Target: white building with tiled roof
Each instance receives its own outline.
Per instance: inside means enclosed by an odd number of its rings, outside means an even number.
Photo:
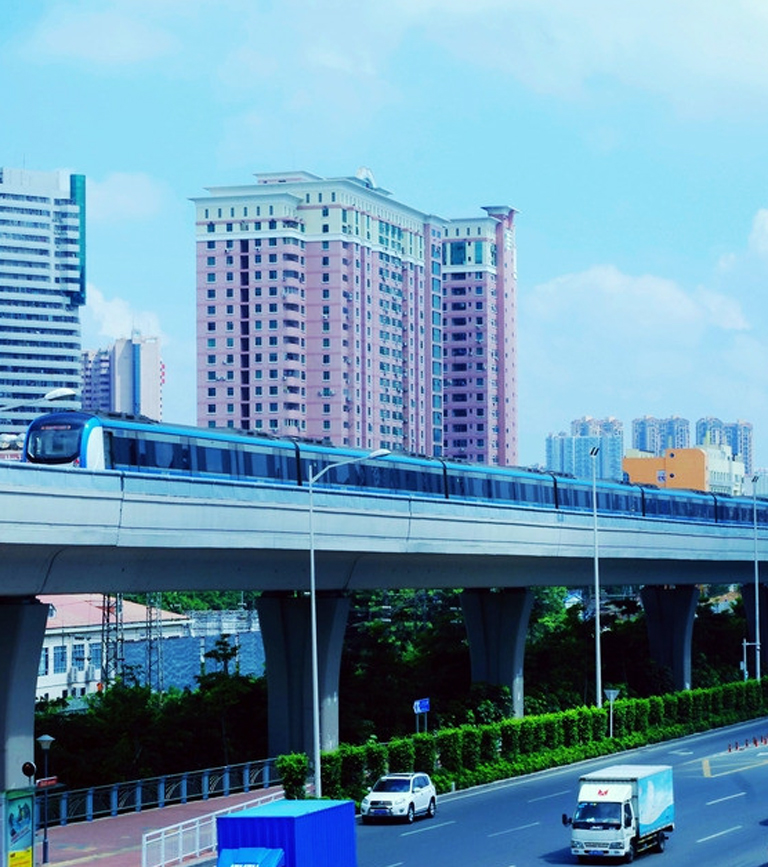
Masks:
[[[100,691],[104,683],[102,667],[103,655],[104,596],[99,594],[39,595],[40,601],[50,606],[49,615],[37,678],[37,700],[79,697]],[[148,628],[147,607],[137,603],[122,599],[121,628],[123,642],[146,641]],[[190,619],[184,615],[161,610],[152,625],[163,639],[189,636],[190,632]]]

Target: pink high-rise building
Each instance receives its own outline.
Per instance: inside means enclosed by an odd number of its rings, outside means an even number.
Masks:
[[[239,428],[281,435],[326,439],[332,443],[370,449],[382,447],[429,455],[455,455],[488,462],[513,463],[515,455],[514,301],[515,297],[513,210],[488,208],[489,217],[452,223],[395,201],[389,192],[376,186],[369,171],[361,169],[355,177],[324,179],[305,172],[258,174],[254,185],[209,188],[205,197],[196,198],[197,280],[197,413],[200,426]],[[450,263],[457,227],[469,249],[466,269]],[[463,303],[465,324],[459,324],[453,305]],[[454,346],[472,353],[453,354]],[[454,408],[467,414],[452,416]]]

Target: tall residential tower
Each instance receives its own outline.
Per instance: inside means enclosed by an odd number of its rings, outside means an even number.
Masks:
[[[15,433],[23,429],[40,409],[39,400],[54,388],[80,389],[80,332],[79,309],[85,302],[85,176],[63,172],[42,172],[0,167],[0,407],[11,407],[0,412],[0,432]],[[78,400],[58,401],[57,408],[77,408]]]
[[[393,199],[390,193],[376,185],[369,170],[360,170],[355,177],[325,179],[305,172],[258,174],[254,185],[209,188],[207,196],[195,199],[197,236],[197,403],[199,424],[314,438],[365,449],[382,448],[432,455],[455,455],[490,463],[514,463],[516,451],[514,337],[515,298],[513,209],[486,207],[487,217],[452,222],[417,210]]]

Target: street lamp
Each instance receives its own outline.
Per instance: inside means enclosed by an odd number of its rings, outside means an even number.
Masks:
[[[758,542],[757,501],[757,484],[761,475],[757,473],[752,477],[753,499],[753,522],[754,554],[754,579],[755,601],[755,654],[756,652],[755,665],[756,679],[759,683],[761,679],[761,645],[760,622],[760,598],[759,575]]]
[[[43,834],[42,863],[46,864],[49,860],[48,823],[48,757],[50,748],[55,739],[49,735],[41,735],[36,739],[38,743],[43,751],[44,759],[44,777],[45,781],[44,796],[44,815]]]
[[[76,397],[76,390],[66,387],[57,387],[49,391],[39,398],[28,400],[16,401],[10,404],[0,406],[0,412],[4,412],[24,406],[37,406],[49,402]]]
[[[600,601],[599,562],[597,508],[597,488],[596,484],[597,474],[597,458],[600,450],[600,446],[593,446],[589,453],[592,460],[592,499],[594,554],[594,585],[595,607],[595,650],[596,706],[602,708],[601,644]]]
[[[314,485],[323,475],[332,469],[351,464],[387,456],[391,453],[388,449],[380,448],[367,454],[328,464],[315,473],[315,465],[311,462],[308,483],[309,507],[310,581],[311,630],[312,678],[313,761],[314,769],[314,789],[316,798],[322,798],[321,772],[320,723],[319,678],[317,623],[316,585],[314,531]]]

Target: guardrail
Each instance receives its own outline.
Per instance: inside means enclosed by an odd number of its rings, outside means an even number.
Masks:
[[[126,782],[77,790],[68,790],[60,786],[37,791],[38,816],[47,815],[49,824],[67,825],[72,822],[91,821],[97,818],[164,807],[169,805],[268,788],[282,782],[276,772],[273,758],[246,763]],[[47,797],[47,812],[43,807]]]
[[[198,858],[210,852],[212,855],[217,849],[217,833],[216,818],[284,798],[283,791],[279,789],[267,795],[203,816],[170,826],[145,833],[142,838],[142,867],[170,867],[192,858]]]

